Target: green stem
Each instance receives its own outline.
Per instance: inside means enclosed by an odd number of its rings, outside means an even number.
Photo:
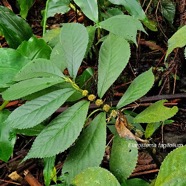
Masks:
[[[0,107],[0,111],[2,111],[6,106],[6,105],[10,102],[5,100]]]
[[[102,110],[100,107],[99,109],[97,109],[90,113],[86,120],[87,122],[89,118],[94,114],[99,111],[103,111]]]

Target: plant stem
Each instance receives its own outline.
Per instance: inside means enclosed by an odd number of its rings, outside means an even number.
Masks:
[[[0,111],[2,111],[6,106],[6,105],[10,102],[5,100],[0,107]]]

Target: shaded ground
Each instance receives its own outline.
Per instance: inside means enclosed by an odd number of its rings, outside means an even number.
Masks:
[[[126,106],[130,109],[137,112],[154,102],[163,99],[168,99],[167,106],[177,105],[179,108],[178,114],[174,117],[174,121],[171,125],[167,125],[158,129],[152,137],[152,143],[157,144],[157,147],[151,148],[141,148],[139,151],[139,157],[137,166],[131,177],[139,177],[147,180],[152,179],[155,177],[164,158],[174,147],[166,147],[160,144],[180,144],[184,145],[186,142],[186,134],[185,136],[186,127],[186,80],[185,68],[186,62],[184,58],[182,49],[176,50],[171,54],[167,62],[168,66],[166,69],[164,62],[164,58],[166,50],[167,39],[170,38],[180,24],[185,24],[186,20],[183,19],[179,13],[180,9],[179,5],[176,16],[174,28],[171,28],[159,14],[157,16],[160,30],[157,32],[153,32],[147,31],[149,35],[143,35],[145,34],[138,35],[138,49],[133,44],[131,49],[132,53],[130,61],[128,65],[122,74],[122,76],[116,81],[114,89],[106,96],[113,101],[113,104],[117,102],[130,82],[132,80],[139,74],[153,66],[153,70],[156,78],[155,84],[152,90],[143,98],[136,103]],[[35,160],[30,160],[23,164],[19,164],[28,151],[34,139],[33,137],[18,136],[13,156],[7,163],[0,161],[0,186],[11,185],[19,185],[17,181],[12,181],[8,176],[15,171],[20,175],[24,177],[24,170],[28,169],[33,176],[41,183],[43,183],[43,167],[42,162]],[[42,28],[40,24],[42,19],[41,12],[45,5],[45,2],[37,1],[30,11],[28,17],[28,21],[36,35],[41,37],[42,33]],[[48,23],[48,29],[59,25],[64,22],[77,22],[78,20],[81,22],[88,21],[83,17],[81,18],[77,17],[76,12],[71,11],[64,15],[57,15],[53,18],[49,18]],[[65,158],[65,154],[58,156],[56,164],[57,172],[61,170]],[[103,166],[108,167],[109,150],[105,155]],[[13,102],[7,106],[11,109],[16,108],[20,104],[17,102]],[[5,40],[1,36],[0,40],[3,47],[7,46]],[[30,185],[25,180],[22,180],[20,185]],[[89,60],[88,64],[95,65],[95,61],[90,59]],[[12,5],[13,9],[16,13],[17,10],[13,2]],[[175,80],[177,75],[181,79]],[[125,79],[125,83],[123,83],[123,79]]]

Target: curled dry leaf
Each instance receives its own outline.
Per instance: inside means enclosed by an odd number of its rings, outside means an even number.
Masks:
[[[139,137],[134,135],[127,127],[129,127],[129,125],[126,117],[119,111],[118,114],[118,116],[115,123],[115,127],[120,137],[124,138],[133,139],[139,141],[143,143],[148,143],[148,140],[144,140],[140,138]]]
[[[136,140],[135,139],[135,137],[133,133],[127,128],[128,124],[126,117],[120,112],[118,112],[118,116],[116,120],[115,125],[117,131],[120,137],[132,139]]]

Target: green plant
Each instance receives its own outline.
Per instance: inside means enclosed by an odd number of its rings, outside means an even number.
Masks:
[[[31,148],[24,161],[31,158],[44,158],[44,170],[45,184],[49,186],[51,180],[56,181],[55,160],[56,155],[63,152],[68,149],[70,150],[63,166],[61,180],[65,184],[85,185],[85,179],[90,177],[103,185],[121,185],[128,184],[127,179],[135,168],[137,160],[138,152],[136,139],[141,139],[130,132],[129,127],[124,123],[125,117],[122,112],[123,107],[133,102],[146,94],[152,88],[154,81],[154,76],[152,72],[152,68],[135,78],[117,104],[118,105],[109,105],[105,96],[107,92],[125,68],[130,58],[130,43],[136,43],[136,37],[137,31],[145,31],[141,23],[138,19],[148,23],[148,20],[137,1],[129,1],[135,3],[137,14],[134,10],[129,2],[123,4],[128,12],[135,15],[135,17],[127,15],[116,15],[99,22],[99,16],[98,5],[96,1],[87,1],[87,6],[83,6],[80,1],[76,0],[75,2],[89,19],[93,21],[95,25],[88,28],[80,24],[74,23],[63,24],[63,26],[55,36],[59,39],[53,43],[53,48],[42,39],[38,39],[33,36],[31,32],[27,33],[23,29],[16,45],[13,42],[17,37],[11,38],[7,34],[10,28],[6,26],[10,24],[0,24],[1,31],[13,49],[7,49],[1,48],[0,52],[4,57],[0,59],[0,70],[3,71],[0,85],[2,90],[2,96],[5,101],[1,107],[0,144],[0,160],[7,161],[12,154],[17,134],[31,135],[36,137]],[[164,121],[175,115],[178,110],[178,107],[168,108],[163,106],[165,99],[152,105],[132,119],[131,124],[142,128],[139,123],[148,123]],[[99,51],[98,67],[97,74],[98,78],[94,79],[91,69],[86,69],[80,78],[78,71],[87,52],[92,46],[96,30],[99,39],[105,37]],[[110,162],[110,172],[100,167],[104,154],[106,145],[106,135],[107,123],[109,123],[114,136]],[[4,108],[9,100],[23,99],[27,102],[10,113]],[[55,118],[51,115],[63,104],[69,105],[67,109]],[[87,83],[90,78],[97,82],[97,88],[95,92],[91,92],[90,84]],[[15,23],[20,19],[11,13],[10,19]],[[47,4],[45,12],[45,22],[47,18],[50,0]],[[98,107],[93,110],[89,109],[90,103],[95,103]],[[21,24],[25,27],[28,26],[21,18]],[[105,30],[109,32],[108,36],[101,33]],[[69,76],[62,72],[67,68]],[[4,23],[9,18],[3,17]],[[6,9],[1,7],[2,11],[6,12]],[[15,33],[20,33],[14,27]],[[140,179],[134,182],[141,182]],[[8,62],[4,62],[5,57]],[[78,165],[77,169],[73,165]]]

